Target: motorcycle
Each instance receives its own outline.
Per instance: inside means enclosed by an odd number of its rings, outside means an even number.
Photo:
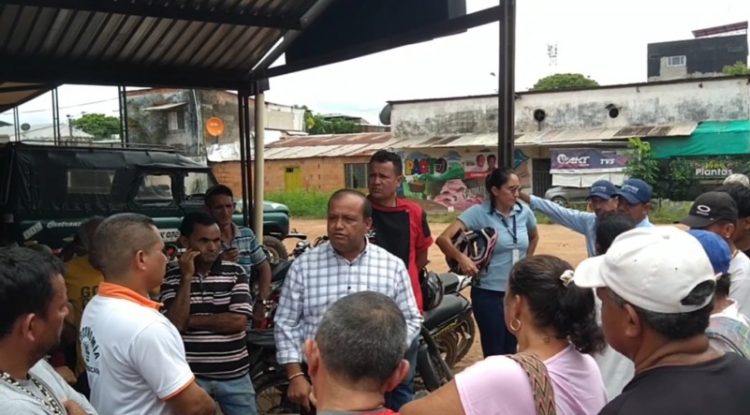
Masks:
[[[428,391],[433,391],[451,380],[453,376],[452,370],[455,366],[469,351],[473,343],[476,330],[470,301],[461,294],[462,290],[470,285],[471,278],[452,273],[437,274],[442,283],[443,294],[440,303],[434,308],[425,311],[421,333],[420,346],[417,356],[417,388],[423,386]]]

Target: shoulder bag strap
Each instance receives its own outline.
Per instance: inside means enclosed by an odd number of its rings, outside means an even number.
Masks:
[[[542,361],[532,354],[526,353],[519,353],[512,355],[507,355],[507,357],[513,360],[517,363],[524,369],[528,376],[532,390],[537,415],[556,415],[556,410],[554,392],[546,367]]]

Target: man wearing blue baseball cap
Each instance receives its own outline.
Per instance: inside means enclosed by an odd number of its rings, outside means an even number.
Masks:
[[[631,217],[635,222],[637,228],[642,227],[652,227],[653,225],[649,220],[648,215],[651,209],[652,188],[649,184],[642,180],[637,178],[631,178],[624,181],[622,185],[615,195],[618,201],[618,210],[623,213]]]
[[[563,207],[551,201],[532,195],[528,195],[522,192],[520,194],[520,199],[527,203],[534,210],[543,213],[556,223],[584,235],[586,239],[588,256],[596,256],[596,228],[597,218],[607,213],[615,211],[617,207],[617,201],[614,197],[618,189],[608,180],[598,180],[592,184],[587,200],[591,206],[593,213]]]

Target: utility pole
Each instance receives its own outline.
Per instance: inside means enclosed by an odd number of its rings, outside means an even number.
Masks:
[[[516,0],[502,0],[502,18],[499,23],[499,42],[500,48],[499,52],[498,91],[498,160],[502,162],[501,166],[513,168],[514,138],[514,108],[515,86],[514,78],[515,60],[515,22]]]

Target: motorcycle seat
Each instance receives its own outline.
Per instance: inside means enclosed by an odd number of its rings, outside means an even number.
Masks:
[[[452,271],[447,273],[440,273],[439,276],[443,284],[444,290],[444,294],[451,294],[456,293],[458,287],[459,281],[458,277]]]
[[[266,329],[264,330],[247,330],[246,342],[248,346],[268,348],[275,348],[274,329]]]
[[[467,300],[455,295],[445,295],[442,302],[435,308],[424,313],[424,325],[428,330],[432,330],[447,321],[454,319],[462,313],[467,306]]]

